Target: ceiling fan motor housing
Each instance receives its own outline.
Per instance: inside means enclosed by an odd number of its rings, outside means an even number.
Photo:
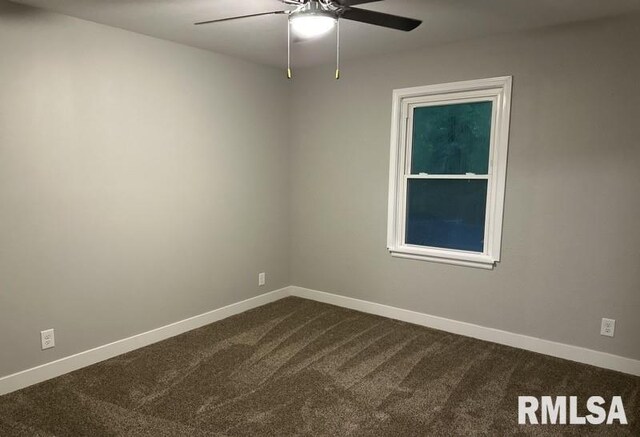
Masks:
[[[338,9],[330,2],[322,2],[318,0],[310,0],[301,6],[290,14],[291,18],[298,16],[318,16],[327,17],[331,18],[335,20],[338,18]]]

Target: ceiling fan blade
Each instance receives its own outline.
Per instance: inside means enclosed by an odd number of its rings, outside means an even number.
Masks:
[[[261,13],[252,14],[240,16],[230,17],[221,19],[211,20],[194,23],[194,25],[200,25],[214,23],[229,21],[234,20],[254,17],[270,15],[277,15],[286,14],[290,11],[281,10],[283,11],[273,11]]]
[[[350,8],[342,13],[341,18],[394,29],[405,31],[410,31],[418,27],[423,21],[369,10],[355,8]]]

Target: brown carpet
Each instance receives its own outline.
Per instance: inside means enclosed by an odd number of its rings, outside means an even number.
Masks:
[[[564,435],[640,435],[640,378],[348,310],[297,298],[288,298],[0,398],[0,436],[281,436],[298,435],[331,436]],[[589,395],[600,395],[609,401],[613,395],[622,395],[629,426],[517,425],[517,395],[577,395],[583,406]]]

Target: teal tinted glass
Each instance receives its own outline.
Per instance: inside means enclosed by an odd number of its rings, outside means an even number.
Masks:
[[[453,249],[477,252],[483,252],[487,188],[487,179],[410,179],[408,183],[406,229],[405,240],[407,244]]]
[[[420,107],[413,109],[413,134],[411,168],[411,174],[427,173],[432,174],[487,174],[488,168],[492,113],[492,102],[476,102],[470,103]]]

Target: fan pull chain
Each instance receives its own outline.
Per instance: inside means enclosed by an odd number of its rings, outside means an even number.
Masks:
[[[288,17],[287,28],[287,77],[288,79],[292,79],[291,61],[291,22],[290,17]]]
[[[338,17],[336,25],[336,46],[337,44],[336,51],[336,67],[335,78],[336,80],[340,79],[340,20]]]

